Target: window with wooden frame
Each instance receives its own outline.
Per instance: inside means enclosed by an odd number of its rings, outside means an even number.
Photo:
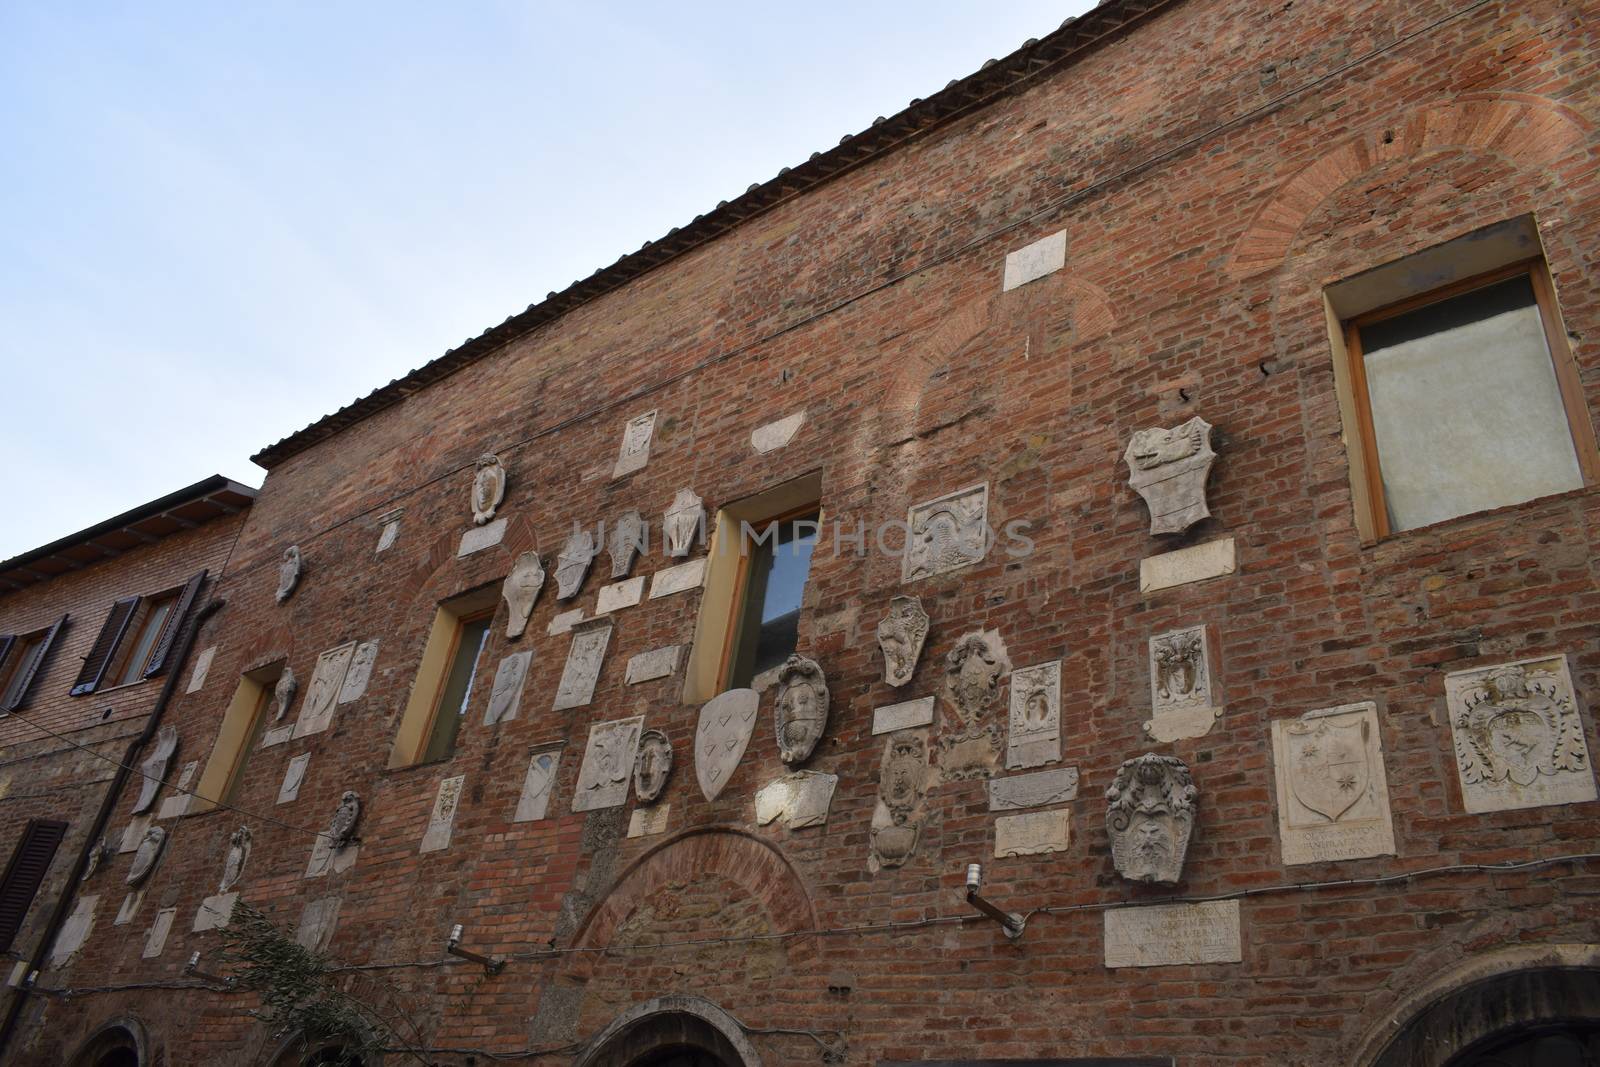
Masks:
[[[474,688],[480,677],[483,657],[498,596],[498,584],[450,600],[438,606],[388,764],[391,769],[448,759],[453,754]]]
[[[0,636],[0,714],[24,707],[37,677],[58,636],[66,624],[68,616],[64,615],[51,626],[26,634]]]
[[[1361,530],[1369,541],[1466,515],[1577,489],[1594,481],[1599,468],[1593,430],[1542,255],[1516,260],[1344,317],[1337,324],[1347,393],[1346,418]],[[1416,263],[1398,278],[1437,278],[1438,260],[1431,269]],[[1511,241],[1506,249],[1527,251],[1527,243]],[[1367,302],[1382,288],[1368,285]]]
[[[0,951],[9,951],[67,830],[68,823],[55,820],[29,820],[0,880]]]
[[[714,520],[701,604],[682,699],[698,703],[731,688],[749,687],[759,676],[779,666],[797,649],[803,597],[821,524],[820,475],[811,474],[719,509]]]
[[[235,798],[251,753],[258,748],[275,687],[287,665],[280,662],[244,673],[223,716],[216,738],[186,811],[190,815],[210,810],[221,804],[231,804]]]
[[[203,569],[182,587],[149,595],[128,597],[114,603],[71,691],[74,696],[130,684],[163,674],[169,666],[176,640],[194,605],[207,573]]]

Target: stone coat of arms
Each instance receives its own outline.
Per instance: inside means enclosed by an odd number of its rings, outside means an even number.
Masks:
[[[750,741],[759,709],[759,694],[753,689],[741,688],[726,691],[706,703],[701,709],[695,734],[694,755],[696,775],[702,792],[708,801],[716,799],[734,773]]]

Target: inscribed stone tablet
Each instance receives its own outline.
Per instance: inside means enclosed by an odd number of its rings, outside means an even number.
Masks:
[[[1104,963],[1109,968],[1242,962],[1239,901],[1231,900],[1199,903],[1116,908],[1104,912]]]

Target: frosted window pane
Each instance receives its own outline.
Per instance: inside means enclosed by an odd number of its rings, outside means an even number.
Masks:
[[[1361,328],[1360,333],[1380,467],[1391,529],[1399,531],[1582,487],[1581,474],[1531,284],[1524,275]]]

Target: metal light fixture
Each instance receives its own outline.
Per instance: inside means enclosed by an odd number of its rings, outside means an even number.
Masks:
[[[482,965],[488,975],[498,975],[505,966],[506,960],[492,958],[460,947],[463,930],[463,924],[455,924],[452,928],[451,933],[446,945],[446,953]]]
[[[966,878],[966,900],[984,915],[996,921],[1010,940],[1015,941],[1020,939],[1024,931],[1026,918],[1020,914],[1007,912],[986,899],[979,893],[982,883],[982,871],[980,863],[968,864]]]
[[[234,978],[217,975],[202,971],[199,967],[202,952],[194,951],[183,969],[183,974],[225,985],[233,985]]]

